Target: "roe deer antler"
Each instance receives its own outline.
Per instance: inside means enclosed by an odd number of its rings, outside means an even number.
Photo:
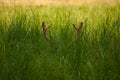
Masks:
[[[42,27],[44,35],[44,37],[47,41],[51,42],[51,41],[47,34],[47,30],[52,26],[48,26],[48,28],[45,24],[45,22],[42,22]]]
[[[81,34],[81,30],[83,26],[83,22],[80,22],[80,24],[78,28],[74,25],[76,24],[73,24],[74,30],[75,28],[76,33],[75,37],[72,41],[68,46],[69,46],[78,39],[78,38]]]
[[[73,26],[76,32],[76,36],[72,41],[69,45],[68,43],[68,47],[74,42],[76,41],[81,34],[81,30],[83,26],[83,22],[80,22],[80,26],[77,28],[74,23]],[[45,39],[51,43],[53,43],[50,39],[47,34],[47,30],[51,27],[49,26],[47,27],[45,23],[46,22],[42,22],[42,27]]]

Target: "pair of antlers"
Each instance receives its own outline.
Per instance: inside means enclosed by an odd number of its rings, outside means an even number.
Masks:
[[[72,43],[76,41],[80,35],[81,34],[81,30],[83,26],[83,22],[80,22],[80,23],[79,27],[76,27],[74,23],[73,26],[76,32],[76,36],[72,41]],[[45,23],[46,22],[42,22],[42,26],[44,37],[47,41],[51,43],[52,42],[50,38],[48,37],[47,32],[47,30],[52,26],[48,26],[48,28]]]

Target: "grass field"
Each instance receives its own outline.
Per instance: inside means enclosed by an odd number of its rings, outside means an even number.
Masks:
[[[46,6],[40,7],[14,7],[0,8],[0,80],[119,80],[120,78],[120,5],[114,6],[105,6],[87,7],[83,6],[79,7],[44,7]],[[72,25],[73,23],[78,26],[81,21],[83,22],[83,26],[81,32],[81,36],[79,36],[75,42],[71,43],[75,36],[75,30]],[[47,33],[49,37],[53,43],[48,42],[44,37],[41,25],[43,20],[47,26],[51,26]],[[70,44],[69,46],[68,48],[68,44]]]

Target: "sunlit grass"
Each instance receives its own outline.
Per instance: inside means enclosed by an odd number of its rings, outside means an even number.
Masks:
[[[0,8],[0,18],[0,80],[119,80],[120,78],[120,68],[119,70],[120,64],[120,27],[120,7],[118,4],[117,6],[89,7],[34,7],[29,7],[23,8],[19,7],[13,8]],[[73,23],[78,26],[81,21],[83,22],[82,35],[78,37],[77,41],[73,43],[68,47],[68,44],[74,39],[75,31],[72,25]],[[42,21],[45,21],[46,25],[51,26],[47,34],[54,43],[49,43],[44,37],[43,32],[41,26]]]

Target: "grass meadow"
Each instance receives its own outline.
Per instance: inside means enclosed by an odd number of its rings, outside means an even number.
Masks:
[[[83,6],[77,7],[73,6],[69,7],[59,7],[61,6],[51,7],[44,6],[38,7],[12,7],[0,8],[0,80],[119,80],[120,78],[120,5],[111,6],[107,6],[97,6],[91,7]],[[77,27],[82,20],[83,26],[81,30],[81,36],[78,36],[77,40],[72,43],[71,42],[75,37],[75,30],[71,24],[75,24]],[[52,26],[47,32],[48,36],[54,43],[48,42],[44,37],[41,25],[43,20],[47,26]],[[69,48],[67,44],[71,43],[69,46]]]

